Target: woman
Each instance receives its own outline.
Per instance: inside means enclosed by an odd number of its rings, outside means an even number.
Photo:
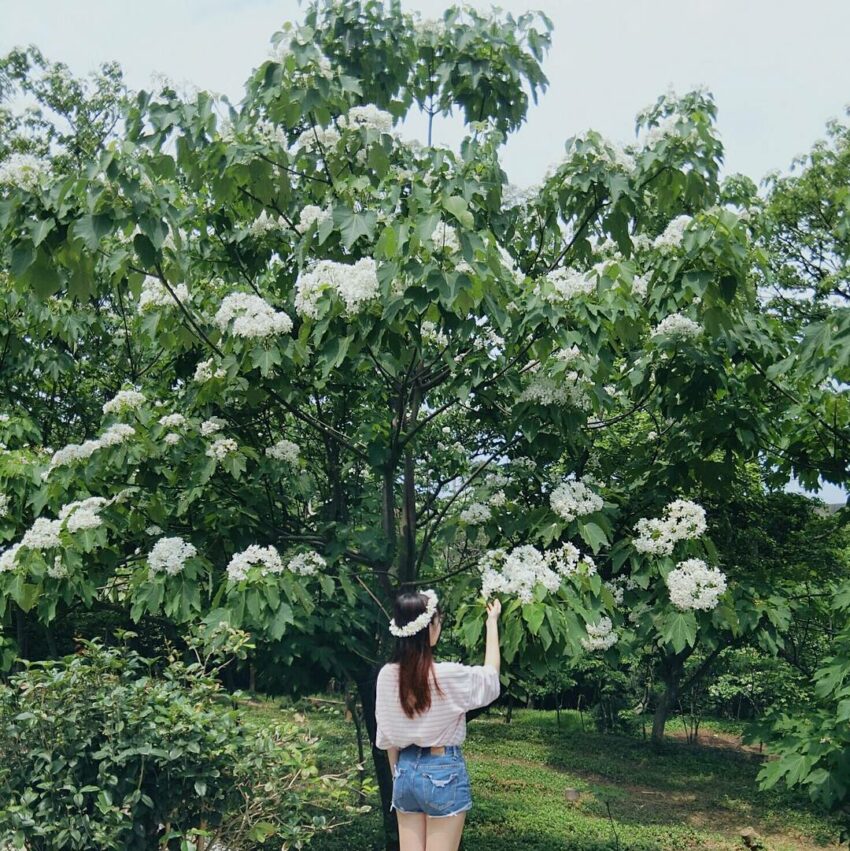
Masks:
[[[419,593],[405,593],[398,596],[389,629],[398,639],[393,659],[378,672],[376,697],[377,747],[387,750],[393,773],[392,809],[397,811],[401,851],[457,851],[466,815],[472,804],[468,773],[459,747],[466,735],[465,712],[488,705],[498,697],[500,657],[497,621],[502,607],[497,600],[488,605],[484,666],[470,666],[448,662],[433,663],[432,648],[440,637],[442,619],[435,592],[430,590]]]

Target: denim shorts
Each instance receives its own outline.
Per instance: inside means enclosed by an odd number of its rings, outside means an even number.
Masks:
[[[422,748],[414,745],[401,749],[394,774],[392,804],[390,808],[402,813],[423,813],[430,817],[447,817],[468,811],[472,806],[470,783],[466,765],[459,746],[446,746],[444,755],[432,755],[429,748]]]

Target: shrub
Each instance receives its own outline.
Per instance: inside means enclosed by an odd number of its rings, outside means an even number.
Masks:
[[[0,840],[35,851],[61,849],[136,850],[156,848],[202,851],[214,839],[230,849],[259,848],[274,839],[276,848],[296,846],[327,824],[319,808],[319,790],[322,804],[343,812],[349,776],[320,777],[315,762],[315,744],[293,725],[261,723],[251,719],[200,663],[186,664],[171,658],[157,671],[155,662],[125,649],[108,649],[95,641],[84,642],[79,653],[59,661],[31,663],[0,689]]]

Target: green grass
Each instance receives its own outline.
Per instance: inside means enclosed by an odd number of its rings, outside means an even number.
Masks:
[[[558,729],[554,713],[525,710],[514,712],[512,724],[495,714],[471,722],[465,752],[473,787],[474,807],[468,816],[463,851],[610,851],[677,851],[681,849],[742,849],[741,830],[752,826],[763,838],[765,851],[799,851],[830,847],[838,832],[834,823],[811,808],[804,797],[782,790],[758,791],[755,779],[762,756],[736,747],[732,741],[735,730],[716,723],[704,726],[703,738],[720,746],[691,746],[674,738],[659,754],[640,738],[583,731],[578,713],[564,712]],[[311,732],[320,739],[321,760],[327,769],[357,760],[355,729],[336,709],[308,710],[306,720]],[[317,851],[357,851],[382,847],[378,795],[370,794],[373,811],[310,845]],[[290,716],[294,711],[268,703],[257,711]],[[579,790],[578,802],[566,801],[566,789]],[[682,733],[682,725],[672,724],[672,736]]]

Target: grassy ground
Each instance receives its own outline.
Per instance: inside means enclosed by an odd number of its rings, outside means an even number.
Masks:
[[[463,851],[610,851],[677,851],[681,849],[744,849],[740,831],[749,827],[760,833],[763,851],[804,851],[829,847],[838,832],[830,821],[811,809],[804,798],[779,790],[759,793],[754,782],[761,756],[738,747],[734,730],[710,723],[700,733],[709,746],[691,746],[675,737],[683,735],[681,725],[671,724],[672,741],[660,755],[640,738],[583,731],[578,713],[562,713],[560,729],[553,712],[515,711],[511,725],[496,714],[472,722],[465,750],[476,804],[468,816]],[[322,758],[327,768],[357,760],[355,729],[333,706],[307,712],[309,729],[321,739]],[[382,847],[377,795],[369,795],[375,810],[312,844],[315,851],[358,851]],[[256,711],[288,715],[294,711],[267,704]],[[565,794],[570,788],[579,791],[578,801],[568,801]]]

